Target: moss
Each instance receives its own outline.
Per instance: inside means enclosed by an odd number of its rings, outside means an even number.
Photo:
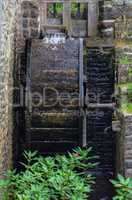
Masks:
[[[122,113],[123,112],[128,113],[132,113],[132,103],[123,103],[121,106]]]
[[[127,89],[132,91],[132,83],[128,83],[127,85]]]
[[[131,82],[120,84],[117,85],[117,87],[124,89],[122,88],[126,89],[125,88],[129,90],[132,90],[132,83]]]
[[[120,39],[122,40],[116,40],[115,43],[116,48],[121,48],[128,47],[132,47],[132,41],[130,40],[126,40]]]
[[[121,107],[122,112],[128,113],[132,113],[132,101],[131,103],[132,99],[132,83],[124,83],[126,84],[121,84],[116,87],[120,87],[122,89],[126,89],[127,91],[127,102],[122,102]]]
[[[125,56],[121,58],[120,57],[119,64],[126,65],[132,64],[132,60],[127,56]]]
[[[132,76],[132,68],[129,68],[128,71],[128,75],[131,76]]]

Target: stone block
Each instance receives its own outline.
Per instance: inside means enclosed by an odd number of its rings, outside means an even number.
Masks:
[[[23,28],[28,28],[28,22],[27,18],[23,18]]]
[[[126,159],[125,162],[125,168],[128,169],[132,169],[132,159]]]
[[[125,176],[131,178],[132,178],[132,169],[127,169],[125,172]]]

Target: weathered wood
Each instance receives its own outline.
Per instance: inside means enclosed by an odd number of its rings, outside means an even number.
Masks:
[[[56,3],[58,2],[63,3],[63,24],[58,27],[58,26],[51,25],[53,28],[66,29],[69,36],[81,37],[94,36],[97,34],[98,22],[98,1],[96,0],[90,1],[92,0],[41,0],[40,7],[40,14],[41,12],[40,18],[40,22],[41,30],[43,30],[45,28],[50,28],[50,26],[47,26],[47,3]],[[71,4],[72,2],[81,3],[87,3],[88,5],[88,18],[87,20],[83,20],[81,24],[81,20],[72,20],[71,17]],[[73,30],[77,28],[74,27],[78,27],[78,31],[77,31]],[[82,27],[80,30],[79,27]],[[85,24],[87,24],[86,26],[85,28]],[[75,33],[73,32],[75,31]],[[80,31],[80,35],[79,33]]]
[[[65,2],[63,5],[63,24],[66,28],[68,33],[69,36],[71,32],[71,6],[70,2]]]
[[[79,130],[80,129],[74,128],[31,128],[30,131],[31,129],[30,133],[31,137],[31,141],[47,141],[47,139],[50,141],[76,141],[79,136],[78,134]]]
[[[88,34],[89,38],[91,35],[92,37],[97,35],[98,23],[98,6],[97,2],[91,1],[90,3],[89,1],[88,8]]]
[[[29,68],[27,80],[31,94],[28,100],[27,108],[28,112],[26,116],[26,121],[30,121],[26,125],[26,140],[27,146],[34,149],[38,149],[41,153],[47,152],[58,151],[69,150],[73,147],[79,145],[79,138],[80,130],[79,123],[80,117],[78,113],[79,107],[79,40],[73,39],[68,39],[63,43],[59,43],[53,44],[47,43],[43,40],[34,39],[32,42],[30,55],[28,55],[29,60],[28,67]],[[81,54],[81,64],[83,68],[83,57]],[[81,49],[82,51],[83,45]],[[47,86],[49,89],[48,91]]]
[[[44,28],[47,24],[47,3],[45,2],[43,3],[41,3],[40,6],[40,30],[43,31],[43,26]]]
[[[67,2],[80,3],[90,3],[91,1],[91,0],[39,0],[41,3],[46,3],[44,2],[49,3],[63,3]],[[95,2],[103,1],[101,0],[92,0],[93,1],[92,2],[96,3]]]
[[[115,104],[111,103],[90,103],[86,105],[88,106],[86,107],[91,108],[109,108],[114,109],[115,108]]]
[[[52,154],[60,153],[64,152],[65,153],[70,150],[71,150],[79,145],[78,144],[77,142],[71,142],[73,141],[69,142],[68,141],[60,142],[56,142],[46,141],[44,142],[32,142],[31,144],[31,148],[29,149],[34,150],[36,150],[40,152],[42,154],[46,154],[46,156],[49,152],[51,154],[54,153]]]
[[[83,73],[84,75],[83,70],[83,39],[80,39],[80,43],[79,56],[79,67],[80,65],[79,70],[79,93],[80,103],[80,107],[83,108],[84,106],[84,93],[83,78]]]

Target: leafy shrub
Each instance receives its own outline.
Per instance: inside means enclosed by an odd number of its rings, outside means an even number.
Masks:
[[[91,149],[83,150],[81,148],[77,148],[72,153],[68,153],[68,155],[56,155],[53,157],[49,156],[49,157],[38,156],[36,152],[25,152],[24,155],[27,164],[23,163],[25,170],[20,172],[21,173],[16,173],[16,171],[8,171],[6,175],[6,179],[0,181],[0,186],[3,190],[4,194],[3,200],[11,200],[9,199],[17,200],[84,200],[88,199],[89,195],[92,190],[91,187],[94,182],[94,177],[86,173],[85,170],[92,168],[97,165],[90,163],[90,160],[94,158],[91,155]]]
[[[118,174],[117,180],[111,180],[111,181],[114,186],[116,190],[116,196],[112,199],[115,200],[132,200],[132,178],[124,178],[123,176],[119,175]]]

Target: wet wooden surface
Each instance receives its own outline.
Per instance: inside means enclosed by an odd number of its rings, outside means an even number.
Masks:
[[[28,82],[32,98],[28,99],[31,110],[27,106],[28,113],[30,113],[25,116],[29,119],[27,125],[27,142],[31,148],[40,150],[40,152],[54,152],[63,150],[68,150],[79,144],[79,135],[81,131],[79,132],[79,99],[79,40],[72,39],[68,39],[65,43],[52,44],[48,44],[41,40],[32,40],[31,50],[29,71],[28,78]]]

